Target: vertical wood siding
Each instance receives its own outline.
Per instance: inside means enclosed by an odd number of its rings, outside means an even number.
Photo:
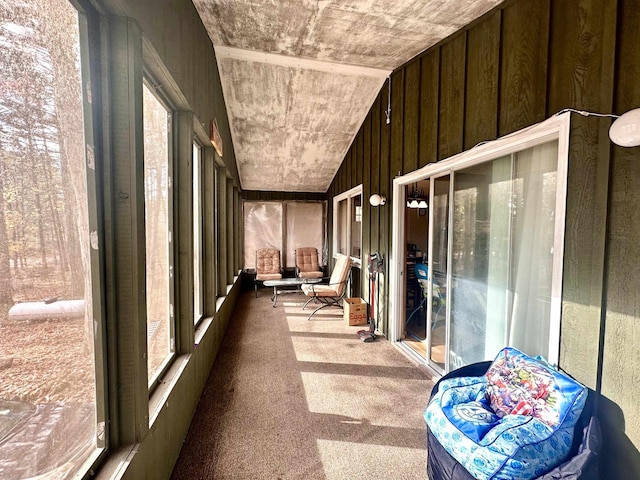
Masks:
[[[620,114],[640,106],[639,0],[511,0],[393,72],[391,94],[391,124],[385,122],[388,88],[385,82],[328,193],[331,197],[357,185],[359,179],[341,174],[355,154],[364,156],[364,172],[370,167],[370,179],[364,182],[363,200],[375,193],[387,196],[387,206],[364,209],[369,251],[363,250],[363,259],[371,251],[380,251],[387,259],[391,252],[392,178],[467,150],[480,142],[501,137],[539,122],[567,108],[592,112]],[[590,387],[600,387],[625,418],[627,444],[611,441],[622,451],[637,453],[640,440],[640,389],[634,387],[640,380],[640,349],[636,348],[640,337],[640,310],[637,293],[640,282],[640,246],[640,196],[637,184],[640,177],[640,148],[624,149],[611,145],[607,133],[612,119],[572,115],[568,183],[560,361],[562,367]],[[640,469],[633,460],[622,460],[613,452],[606,462],[622,461],[628,474],[637,475]],[[381,327],[387,332],[387,321]]]

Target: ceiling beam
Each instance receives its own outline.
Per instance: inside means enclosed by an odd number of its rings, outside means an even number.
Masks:
[[[386,78],[391,74],[391,70],[381,69],[363,66],[327,61],[296,57],[259,51],[223,46],[215,46],[215,52],[218,60],[227,59],[262,63],[300,69],[309,69],[322,72],[351,76],[360,76],[378,78]]]

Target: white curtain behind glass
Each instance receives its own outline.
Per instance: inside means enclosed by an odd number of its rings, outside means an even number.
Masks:
[[[295,267],[295,257],[294,252],[296,248],[310,247],[314,247],[318,250],[319,256],[319,263],[323,266],[323,249],[324,231],[323,204],[320,202],[286,202],[286,226],[287,230],[286,241],[286,267]]]
[[[514,184],[513,223],[514,221],[512,272],[512,299],[508,327],[508,344],[532,355],[542,354],[547,357],[549,349],[550,305],[552,276],[557,156],[557,142],[552,142],[515,154],[515,172],[517,180]]]
[[[274,248],[279,250],[282,256],[283,242],[282,222],[283,208],[281,202],[244,202],[244,229],[245,241],[244,268],[255,268],[256,258],[256,250],[259,248]]]

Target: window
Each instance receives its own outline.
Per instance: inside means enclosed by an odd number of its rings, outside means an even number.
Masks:
[[[361,253],[362,197],[362,184],[335,197],[333,201],[334,207],[334,252],[350,256],[356,265],[360,265]]]
[[[203,269],[202,240],[203,236],[202,229],[203,220],[202,197],[202,149],[196,142],[193,145],[193,229],[194,227],[193,238],[194,286],[193,292],[194,296],[194,322],[196,323],[202,318],[204,311],[203,284]]]
[[[175,349],[172,296],[173,271],[171,242],[172,196],[170,169],[170,129],[171,116],[167,108],[154,94],[146,83],[143,88],[144,151],[145,228],[146,248],[146,281],[148,382],[151,387],[174,353]]]
[[[319,260],[321,267],[323,264],[323,256],[325,221],[323,213],[324,205],[322,202],[285,202],[286,226],[286,257],[284,265],[291,268],[295,268],[295,249],[303,247],[315,247],[319,254]]]
[[[101,450],[105,441],[103,410],[106,402],[95,393],[103,390],[101,340],[95,337],[101,332],[99,252],[101,242],[96,229],[96,160],[92,143],[92,128],[89,103],[83,85],[89,85],[87,58],[80,55],[81,47],[88,45],[86,16],[64,1],[47,3],[47,9],[35,2],[5,0],[0,8],[0,213],[0,410],[2,414],[0,433],[0,478],[69,478]]]
[[[215,223],[216,253],[216,282],[218,290],[217,295],[223,298],[227,293],[228,280],[227,277],[227,237],[226,217],[227,213],[226,206],[226,184],[226,172],[224,168],[220,167],[216,167],[215,172],[215,181],[216,185],[215,194]]]
[[[319,253],[319,262],[323,261],[325,230],[325,203],[318,201],[245,201],[243,206],[244,214],[244,268],[255,268],[256,254],[257,248],[275,248],[281,252],[282,266],[293,269],[295,265],[294,249],[301,247],[316,247]]]

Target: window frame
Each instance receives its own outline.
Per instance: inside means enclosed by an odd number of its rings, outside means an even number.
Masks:
[[[336,259],[339,253],[339,238],[340,222],[338,204],[343,201],[346,201],[347,220],[346,243],[348,251],[348,255],[351,259],[353,265],[357,267],[361,266],[362,249],[361,247],[360,257],[353,256],[351,251],[353,244],[352,230],[351,226],[353,221],[352,214],[354,211],[354,199],[359,196],[360,198],[360,208],[363,208],[363,185],[361,184],[333,197],[333,258]],[[360,230],[360,245],[362,246],[362,227]]]
[[[176,135],[179,131],[178,120],[175,109],[167,97],[163,95],[159,83],[151,72],[144,68],[141,92],[146,87],[167,112],[168,139],[167,156],[168,188],[167,196],[168,200],[167,223],[168,240],[169,294],[169,336],[170,350],[168,355],[164,358],[157,371],[151,376],[147,373],[148,388],[149,394],[157,387],[161,379],[175,359],[178,353],[178,341],[177,334],[178,330],[175,299],[176,295],[175,274],[175,251],[176,246],[174,230],[174,208],[175,204],[174,189],[174,183],[176,163],[175,159],[177,146]],[[145,341],[146,349],[147,369],[149,362],[149,343],[147,337]],[[144,183],[144,155],[143,157],[142,174]],[[145,241],[145,255],[146,253],[146,225],[144,229]],[[145,325],[148,326],[148,317],[145,312]],[[144,127],[142,126],[142,140],[144,143]],[[145,205],[145,192],[143,191],[142,201]],[[144,126],[144,111],[143,110],[142,120]],[[146,259],[145,261],[145,280],[146,278]],[[147,301],[145,289],[145,302]]]
[[[193,143],[192,155],[193,169],[192,183],[193,189],[192,193],[193,238],[193,266],[194,270],[193,275],[194,286],[193,290],[194,294],[193,304],[194,312],[194,325],[196,325],[205,317],[204,284],[205,286],[204,278],[205,270],[203,246],[204,244],[204,178],[204,148],[195,137]],[[199,264],[196,272],[196,262]]]
[[[562,289],[568,172],[570,125],[570,113],[566,112],[503,137],[465,151],[436,163],[429,164],[422,168],[393,180],[393,210],[392,227],[393,237],[392,258],[396,259],[390,262],[390,304],[389,308],[395,323],[390,325],[390,341],[397,345],[402,339],[402,326],[399,320],[404,318],[402,311],[404,301],[402,282],[404,277],[403,250],[404,246],[402,240],[398,235],[405,235],[404,213],[406,186],[421,180],[446,175],[454,175],[457,171],[552,141],[558,141],[557,183],[556,190],[554,252],[551,297],[551,306],[549,336],[549,349],[545,359],[555,366],[559,364],[560,338],[562,307]],[[431,367],[442,373],[449,371],[448,343],[445,370]],[[406,347],[406,352],[424,364],[424,359],[418,358],[410,348]],[[427,342],[431,341],[429,330]],[[450,308],[449,301],[446,309]],[[453,181],[450,188],[453,189]]]
[[[101,74],[97,66],[101,58],[102,32],[101,18],[94,5],[88,0],[68,0],[69,8],[74,9],[78,32],[78,43],[72,46],[78,49],[80,107],[83,147],[84,175],[86,183],[86,198],[82,208],[87,208],[88,226],[87,236],[91,244],[86,246],[89,257],[89,275],[91,279],[91,300],[92,316],[89,331],[93,332],[93,352],[95,403],[95,414],[94,433],[95,445],[85,458],[77,459],[77,453],[84,453],[84,449],[75,451],[73,459],[73,477],[84,478],[104,460],[111,450],[111,435],[109,411],[110,402],[107,334],[106,297],[107,282],[106,278],[106,235],[104,205],[104,172],[103,157],[102,102],[99,94],[102,90]],[[50,471],[37,474],[46,476],[55,470],[54,466]]]
[[[93,155],[94,167],[86,169],[87,179],[88,208],[90,235],[97,239],[97,248],[90,248],[90,255],[92,283],[92,305],[94,329],[94,349],[96,404],[96,450],[79,467],[77,472],[86,473],[103,461],[110,450],[111,436],[109,406],[110,399],[108,386],[109,382],[106,301],[106,251],[100,247],[106,245],[104,202],[103,132],[100,127],[103,110],[101,100],[96,93],[103,90],[100,72],[96,70],[96,65],[101,58],[102,26],[100,14],[89,0],[74,0],[69,2],[78,13],[80,73],[81,71],[84,133],[86,147],[85,156]]]

